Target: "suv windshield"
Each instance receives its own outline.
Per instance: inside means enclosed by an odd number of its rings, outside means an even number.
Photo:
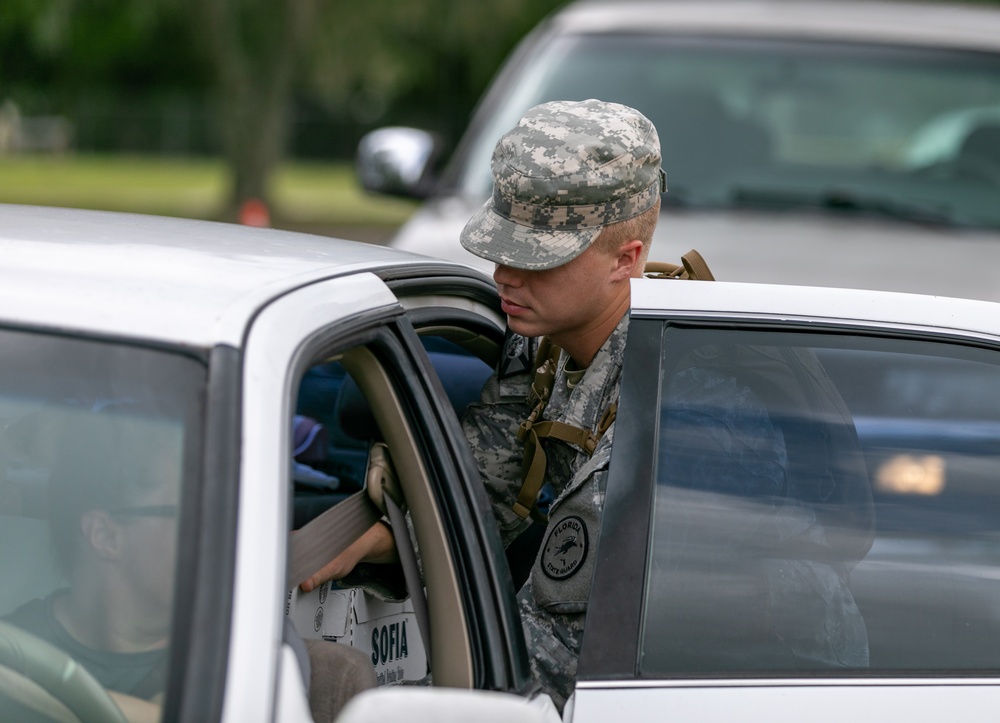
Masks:
[[[161,701],[166,685],[167,657],[171,642],[181,490],[198,484],[206,367],[191,356],[118,344],[15,331],[0,331],[0,613],[5,635],[20,635],[23,648],[58,666],[58,657],[43,652],[50,646],[70,656],[113,695]],[[12,701],[0,696],[0,709],[22,721],[17,701],[35,700],[16,685]]]
[[[664,202],[688,206],[750,206],[772,209],[809,208],[846,213],[861,213],[926,222],[1000,227],[1000,63],[1000,55],[913,47],[776,40],[615,34],[550,39],[524,65],[520,77],[492,105],[493,113],[472,144],[457,184],[463,192],[484,197],[490,190],[490,158],[495,141],[532,105],[554,99],[579,100],[593,97],[632,105],[654,121],[660,135],[669,190]]]

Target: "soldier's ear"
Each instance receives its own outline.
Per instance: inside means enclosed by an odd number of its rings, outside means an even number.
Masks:
[[[612,272],[612,280],[617,281],[627,279],[631,277],[640,276],[642,272],[643,244],[641,240],[635,239],[620,244],[615,260],[615,265]]]

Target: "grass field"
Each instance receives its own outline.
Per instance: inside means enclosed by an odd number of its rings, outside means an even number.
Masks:
[[[213,159],[186,159],[146,156],[16,156],[0,156],[0,202],[122,211],[215,220],[221,217],[227,186],[226,170],[222,161]],[[290,163],[281,168],[273,181],[272,222],[274,226],[373,240],[387,236],[413,212],[415,203],[402,200],[376,197],[361,190],[350,164]]]

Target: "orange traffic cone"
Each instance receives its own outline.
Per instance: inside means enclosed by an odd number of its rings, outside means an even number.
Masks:
[[[239,222],[244,225],[258,227],[270,227],[270,215],[266,204],[258,198],[249,198],[242,205],[239,212]]]

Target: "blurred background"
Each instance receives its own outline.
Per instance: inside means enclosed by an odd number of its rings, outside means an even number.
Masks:
[[[485,86],[510,50],[537,22],[567,0],[325,0],[1,0],[0,5],[0,202],[106,209],[219,220],[237,220],[260,199],[269,225],[381,243],[414,211],[417,202],[365,194],[356,180],[352,157],[363,133],[385,125],[413,125],[439,133],[446,153],[453,148]]]

